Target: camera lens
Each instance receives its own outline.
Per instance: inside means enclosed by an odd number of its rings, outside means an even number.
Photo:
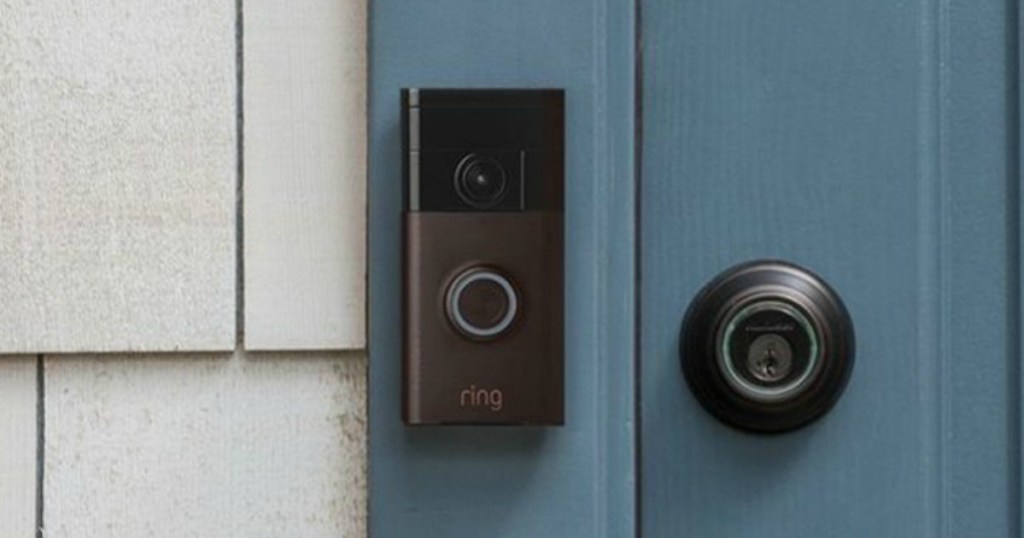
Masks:
[[[499,162],[492,158],[475,154],[471,154],[463,158],[456,169],[455,178],[455,185],[457,193],[467,204],[477,208],[486,208],[497,204],[505,196],[507,189],[506,175],[504,169]]]

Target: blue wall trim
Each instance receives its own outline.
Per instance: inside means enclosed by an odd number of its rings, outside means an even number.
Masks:
[[[542,0],[503,2],[493,0],[377,0],[370,5],[370,183],[369,187],[370,383],[370,531],[373,538],[434,537],[625,538],[633,535],[635,518],[634,457],[634,119],[634,3],[610,0],[593,2]],[[566,426],[562,428],[405,428],[400,421],[400,249],[399,88],[406,87],[564,87],[567,92],[567,344]]]

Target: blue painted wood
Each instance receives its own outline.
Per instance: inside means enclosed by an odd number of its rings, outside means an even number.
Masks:
[[[632,2],[541,0],[507,2],[472,0],[378,0],[371,3],[370,88],[370,426],[370,530],[373,537],[497,537],[620,538],[634,535],[633,333],[633,77],[634,23]],[[399,88],[404,87],[564,87],[567,92],[567,414],[564,428],[404,428],[400,420],[400,287],[399,264],[401,189],[399,130]]]
[[[1020,197],[1016,2],[1008,0],[951,0],[824,2],[808,0],[645,0],[643,4],[643,132],[641,208],[642,522],[644,537],[973,537],[1020,536]],[[858,359],[848,391],[830,415],[805,430],[783,436],[758,437],[729,430],[702,411],[683,383],[676,354],[678,327],[687,304],[702,284],[732,263],[759,257],[783,257],[817,270],[844,296],[858,330]]]
[[[1010,91],[1017,94],[1017,106],[1015,117],[1017,123],[1016,136],[1017,153],[1015,162],[1011,161],[1015,168],[1012,172],[1017,176],[1016,212],[1010,216],[1017,219],[1017,268],[1017,286],[1015,312],[1017,317],[1015,327],[1017,334],[1015,350],[1017,373],[1017,391],[1014,396],[1017,401],[1017,436],[1012,441],[1017,446],[1017,482],[1015,492],[1018,512],[1016,522],[1018,534],[1024,533],[1024,219],[1021,207],[1024,206],[1024,171],[1021,166],[1024,161],[1024,96],[1024,38],[1021,34],[1024,29],[1024,12],[1019,1],[1016,6],[1017,10],[1017,23],[1015,37],[1017,48],[1017,76],[1016,87]]]

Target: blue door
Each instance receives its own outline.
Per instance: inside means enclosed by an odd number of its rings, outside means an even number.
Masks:
[[[1020,537],[1020,271],[1017,6],[1008,0],[828,1],[757,0],[642,0],[642,161],[640,222],[641,526],[644,537],[872,537]],[[845,301],[856,335],[856,359],[846,390],[831,411],[813,424],[789,433],[758,436],[726,426],[703,409],[680,374],[679,337],[684,311],[707,281],[736,263],[766,258],[787,260],[813,270]]]
[[[1018,8],[1014,0],[638,0],[373,0],[370,18],[370,531],[375,538],[433,537],[600,538],[1009,537],[1021,534],[1020,203],[1019,155]],[[566,99],[566,425],[560,428],[404,427],[401,420],[401,194],[400,93],[402,87],[564,87]],[[855,359],[845,390],[822,417],[783,433],[753,433],[722,422],[695,395],[683,374],[680,351],[684,317],[702,289],[728,268],[756,260],[780,260],[812,271],[841,298],[855,333]]]

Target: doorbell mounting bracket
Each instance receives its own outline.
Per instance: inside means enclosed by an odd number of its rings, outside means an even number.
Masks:
[[[404,203],[403,235],[403,420],[410,425],[448,424],[561,425],[564,421],[564,91],[552,89],[404,89],[401,96]]]

